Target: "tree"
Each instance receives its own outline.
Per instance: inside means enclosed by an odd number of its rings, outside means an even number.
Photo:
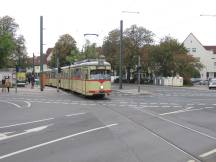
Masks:
[[[75,50],[71,50],[71,54],[66,57],[66,61],[69,62],[71,63],[69,64],[73,64],[73,63],[80,60],[80,54],[78,50],[74,49]]]
[[[190,79],[195,75],[199,74],[199,72],[203,67],[203,66],[197,59],[190,55],[184,54],[178,54],[174,56],[175,62],[175,66],[176,70],[175,68],[176,73],[177,73],[184,78],[184,82],[186,83],[190,83]]]
[[[97,52],[96,43],[92,43],[92,45],[89,40],[86,40],[86,42],[84,46],[84,52],[81,54],[85,55],[83,57],[86,59],[94,59],[98,58],[99,53]]]
[[[21,67],[25,67],[29,66],[27,59],[28,59],[26,49],[25,42],[25,38],[21,35],[17,37],[15,41],[16,41],[16,48],[14,54],[14,56],[17,61],[17,65]]]
[[[52,57],[51,58],[51,66],[54,67],[56,66],[56,59],[57,55],[59,56],[59,60],[60,66],[64,66],[70,64],[70,60],[66,60],[67,56],[69,56],[75,54],[71,51],[77,51],[76,42],[73,37],[68,34],[63,34],[65,35],[60,36],[59,40],[56,43],[54,48]]]
[[[172,76],[178,74],[182,76],[186,79],[190,79],[190,77],[200,69],[203,67],[195,58],[189,55],[187,55],[187,49],[175,39],[174,39],[170,37],[165,37],[165,38],[161,40],[160,44],[153,46],[149,52],[149,64],[152,72],[157,76],[165,76],[163,77]]]
[[[8,33],[12,34],[12,36],[13,38],[16,34],[16,32],[19,26],[15,21],[16,20],[8,16],[5,16],[1,18],[0,16],[0,35],[4,35],[4,33]]]
[[[149,30],[145,29],[146,28],[135,26],[137,25],[132,25],[131,27],[126,29],[124,32],[124,44],[125,52],[124,50],[125,58],[125,64],[127,71],[127,79],[129,82],[130,78],[130,74],[131,68],[135,70],[135,66],[137,66],[138,58],[138,56],[141,56],[140,49],[144,47],[146,45],[150,45],[154,41],[153,39],[154,33]]]
[[[26,67],[27,65],[27,59],[28,61],[27,54],[25,44],[25,40],[23,36],[21,35],[17,36],[16,33],[19,26],[15,21],[14,19],[8,16],[3,16],[5,17],[0,18],[0,52],[1,56],[0,61],[0,67],[14,67],[17,63],[19,66]]]
[[[112,67],[112,68],[114,71],[118,71],[119,63],[119,51],[120,35],[120,31],[117,29],[110,31],[107,37],[106,36],[103,42],[102,49],[101,53],[105,56],[106,60],[111,63]]]
[[[8,33],[4,33],[4,34],[0,36],[0,68],[3,68],[8,66],[9,58],[9,56],[11,56],[16,47],[16,45],[12,36],[12,35]]]

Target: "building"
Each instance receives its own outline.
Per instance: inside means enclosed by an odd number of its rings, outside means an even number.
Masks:
[[[216,78],[216,46],[206,46],[202,45],[202,43],[191,33],[190,33],[187,38],[183,41],[183,43],[185,47],[188,51],[188,55],[189,54],[196,58],[202,63],[204,67],[200,72],[200,76],[202,80],[205,80],[211,78]]]
[[[51,58],[53,54],[53,48],[48,48],[46,52],[45,58],[46,56],[45,61],[47,65],[51,60]]]
[[[47,53],[43,55],[43,70],[45,71],[49,70],[48,63],[50,61],[53,54],[53,48],[48,48],[46,52]],[[39,75],[40,71],[40,56],[34,56],[34,71],[36,75]],[[32,73],[33,69],[33,67],[29,68],[27,68],[27,73]],[[30,58],[32,62],[33,65],[33,58]]]

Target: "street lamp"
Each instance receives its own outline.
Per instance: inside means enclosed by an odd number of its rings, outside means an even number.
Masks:
[[[206,14],[200,14],[200,16],[205,16],[216,17],[216,15]]]
[[[120,20],[120,54],[119,58],[120,56],[119,69],[119,89],[122,89],[122,72],[123,58],[122,60],[123,54],[123,20]],[[137,14],[141,13],[140,12],[134,11],[122,11],[122,13]],[[140,87],[138,87],[138,92],[140,91]],[[141,59],[138,59],[138,65],[140,60]],[[138,86],[140,83],[140,79],[137,80],[139,80],[138,83],[139,81]]]

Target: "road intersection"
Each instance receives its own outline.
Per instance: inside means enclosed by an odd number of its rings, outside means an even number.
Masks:
[[[29,161],[87,161],[91,162],[100,161],[126,162],[132,161],[171,162],[178,161],[187,162],[191,161],[216,162],[216,129],[215,125],[216,101],[215,102],[216,91],[210,91],[206,88],[198,89],[168,87],[154,86],[141,86],[143,94],[134,93],[136,86],[130,85],[124,86],[124,91],[120,91],[113,85],[114,90],[112,94],[104,99],[98,99],[86,98],[82,96],[68,92],[60,91],[58,94],[54,88],[47,88],[41,93],[38,88],[33,90],[25,88],[19,90],[17,94],[12,91],[8,94],[0,94],[0,121],[0,161],[14,161],[18,162]]]

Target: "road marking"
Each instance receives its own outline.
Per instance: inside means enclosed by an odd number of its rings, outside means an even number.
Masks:
[[[171,107],[167,105],[165,105],[160,107],[165,108]]]
[[[164,115],[177,114],[177,113],[186,112],[183,110],[176,110],[178,111],[174,111],[160,114],[159,115],[163,116]]]
[[[5,135],[7,134],[2,135],[2,137],[0,137],[0,141],[3,140],[12,138],[23,135],[30,133],[35,132],[41,131],[54,124],[48,124],[50,125],[46,125],[34,128],[26,130],[24,132],[16,134],[9,136]]]
[[[171,123],[175,125],[191,131],[201,135],[207,137],[211,139],[216,140],[216,137],[212,136],[207,134],[191,128],[178,123],[162,117],[157,115],[158,114],[154,114],[145,110],[137,108],[134,108],[137,110],[149,115],[160,119],[167,122]]]
[[[204,158],[215,153],[216,153],[216,149],[214,149],[210,151],[202,154],[198,156]]]
[[[82,112],[84,113],[78,113],[65,115],[65,117],[68,117],[81,115],[85,114],[87,113]]]
[[[31,103],[28,101],[24,101],[27,105],[28,109],[29,108],[31,107]]]
[[[195,104],[186,104],[189,105],[193,106]]]
[[[163,105],[164,104],[169,104],[167,103],[158,103]]]
[[[160,114],[158,114],[162,116],[165,115],[174,114],[188,112],[201,110],[208,109],[212,109],[215,107],[208,107],[195,109],[191,109],[194,107],[188,107],[188,108],[181,110],[174,111]]]
[[[0,100],[0,102],[8,103],[13,105],[19,108],[23,108],[21,106],[12,102],[11,102]]]
[[[159,115],[163,116],[164,115],[175,114],[185,112],[189,110],[192,110],[190,109],[194,107],[189,107],[181,110],[179,110],[170,112],[159,114]],[[162,105],[162,107],[163,107],[163,106]]]
[[[45,118],[47,119],[43,119],[29,122],[21,123],[4,126],[1,126],[0,129],[3,128],[9,128],[10,127],[23,125],[35,123],[47,121],[55,119],[53,118]]]
[[[43,143],[33,146],[20,150],[7,154],[6,154],[2,156],[0,156],[0,160],[3,159],[19,154],[24,152],[38,148],[54,143],[64,140],[74,137],[78,136],[79,135],[85,134],[99,130],[107,128],[118,125],[117,123],[113,124],[112,124],[101,127],[99,127],[91,129],[81,132],[74,134],[73,134],[63,137],[47,142]]]

